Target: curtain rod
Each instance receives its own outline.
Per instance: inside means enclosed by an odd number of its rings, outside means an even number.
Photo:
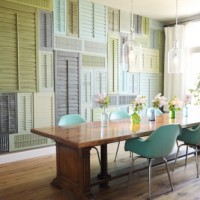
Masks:
[[[186,24],[190,22],[200,21],[200,14],[199,14],[197,15],[196,15],[189,17],[178,20],[178,24]],[[174,24],[176,23],[172,23],[164,25],[164,27],[168,27],[176,25]]]

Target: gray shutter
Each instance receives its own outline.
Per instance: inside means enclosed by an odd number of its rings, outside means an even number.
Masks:
[[[66,0],[54,0],[54,33],[57,35],[66,35]]]
[[[58,51],[56,51],[55,54],[55,98],[56,120],[56,124],[62,115],[69,114],[76,114],[80,112],[79,107],[80,106],[79,99],[79,54],[77,53],[73,53]]]
[[[0,94],[0,134],[4,134],[17,133],[18,126],[17,119],[17,98],[16,93],[3,93],[5,94]]]
[[[53,27],[52,29],[53,23],[52,12],[42,11],[40,11],[39,22],[40,27],[39,25],[40,33],[40,50],[52,50],[53,46]]]
[[[2,152],[5,153],[3,152],[8,152],[9,150],[9,134],[0,134],[0,153]]]

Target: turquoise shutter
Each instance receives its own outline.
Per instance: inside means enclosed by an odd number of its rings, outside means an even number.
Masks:
[[[119,89],[119,44],[120,40],[119,35],[109,35],[108,42],[108,93],[110,94],[114,94],[118,93]]]
[[[102,5],[98,5],[91,2],[85,1],[79,1],[79,34],[80,38],[87,39],[93,39],[96,41],[100,41],[105,42],[106,40],[106,7]]]
[[[52,50],[53,46],[53,19],[52,12],[42,11],[40,11],[39,21],[40,21],[39,31],[40,35],[39,33],[40,39],[39,37],[40,43],[40,50]]]
[[[55,35],[66,35],[66,0],[54,0],[54,31]]]

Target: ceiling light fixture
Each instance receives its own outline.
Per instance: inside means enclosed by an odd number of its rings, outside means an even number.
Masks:
[[[168,73],[183,73],[184,68],[183,67],[184,58],[184,54],[183,50],[179,47],[177,38],[178,38],[177,28],[178,20],[178,0],[176,0],[176,16],[175,33],[174,32],[175,36],[174,44],[173,48],[169,50],[168,55]]]

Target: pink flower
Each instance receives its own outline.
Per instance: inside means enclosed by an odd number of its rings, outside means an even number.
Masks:
[[[152,100],[153,104],[153,106],[154,108],[158,108],[163,106],[167,104],[166,97],[160,95],[162,94],[160,93],[156,95],[154,100]]]
[[[188,93],[188,94],[185,95],[184,100],[184,104],[185,106],[189,104],[191,104],[192,99],[192,95]]]

